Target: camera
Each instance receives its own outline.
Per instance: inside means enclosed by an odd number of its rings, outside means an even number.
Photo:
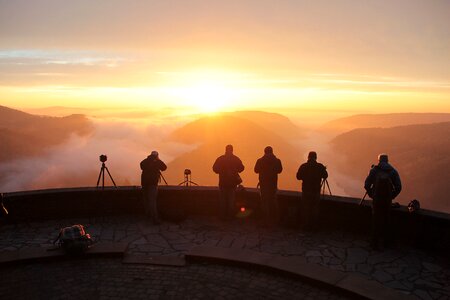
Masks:
[[[189,169],[185,169],[184,171],[184,175],[191,175],[191,170]]]
[[[103,154],[99,156],[99,160],[103,163],[107,161],[107,156]]]

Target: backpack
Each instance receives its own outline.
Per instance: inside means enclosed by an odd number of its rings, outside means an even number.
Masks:
[[[78,224],[73,226],[67,227],[61,229],[58,236],[54,242],[54,244],[59,241],[59,246],[68,254],[81,254],[85,252],[93,243],[91,237],[85,230],[83,225]]]
[[[379,198],[392,198],[392,197],[394,190],[394,186],[391,178],[391,174],[390,172],[379,169],[377,173],[376,174],[375,180],[373,186],[373,196]]]

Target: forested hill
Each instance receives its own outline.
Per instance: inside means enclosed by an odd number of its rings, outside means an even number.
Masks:
[[[39,154],[49,147],[63,143],[69,138],[71,134],[86,135],[92,132],[93,128],[92,123],[83,115],[72,115],[65,117],[59,117],[39,116],[30,114],[17,110],[2,106],[0,106],[0,143],[2,150],[0,153],[0,162]]]

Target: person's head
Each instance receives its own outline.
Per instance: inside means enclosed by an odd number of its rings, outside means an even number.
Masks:
[[[312,152],[309,152],[308,156],[308,160],[317,160],[317,153],[314,151],[310,151]]]
[[[225,151],[226,154],[232,154],[233,152],[233,146],[230,144],[226,146]]]
[[[388,155],[385,153],[380,154],[378,155],[378,159],[379,163],[383,162],[388,163]]]
[[[157,151],[153,151],[152,150],[151,155],[153,158],[158,158],[159,154]]]
[[[273,148],[271,146],[267,146],[266,148],[265,146],[264,153],[267,155],[273,154]]]

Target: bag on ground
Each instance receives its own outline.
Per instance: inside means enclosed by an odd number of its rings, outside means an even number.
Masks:
[[[61,229],[57,238],[54,243],[58,242],[60,247],[68,254],[81,254],[85,252],[93,243],[91,237],[85,230],[83,225],[79,224],[67,227]]]

